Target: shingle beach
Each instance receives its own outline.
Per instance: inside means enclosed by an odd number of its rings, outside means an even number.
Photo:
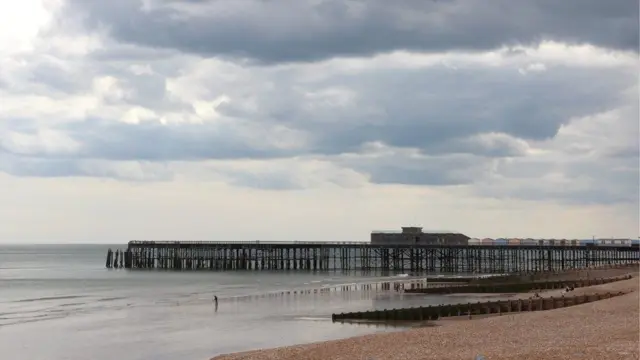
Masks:
[[[443,320],[438,322],[439,326],[418,328],[400,332],[376,334],[333,341],[254,351],[218,356],[214,360],[265,360],[269,359],[288,360],[300,359],[311,360],[389,360],[423,359],[444,360],[472,360],[480,353],[488,360],[500,359],[509,360],[547,360],[586,359],[601,360],[640,359],[639,342],[640,333],[639,318],[639,278],[635,277],[631,279],[603,285],[575,289],[572,294],[614,291],[633,291],[625,295],[582,305],[554,310],[488,317],[474,320]],[[545,296],[557,296],[557,290],[543,294]]]

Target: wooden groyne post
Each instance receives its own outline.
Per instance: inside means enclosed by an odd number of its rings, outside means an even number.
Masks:
[[[112,264],[113,252],[111,248],[109,248],[107,252],[106,264],[106,268],[110,269],[111,267],[112,269]]]

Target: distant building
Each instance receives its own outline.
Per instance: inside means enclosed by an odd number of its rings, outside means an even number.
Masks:
[[[423,232],[422,227],[402,227],[402,231],[377,231],[371,233],[371,244],[374,245],[468,245],[469,237],[463,234],[451,232]]]
[[[599,245],[613,245],[611,246],[619,245],[617,246],[624,245],[630,245],[632,240],[628,239],[618,238],[619,239],[612,238],[610,239],[596,239],[595,242]]]

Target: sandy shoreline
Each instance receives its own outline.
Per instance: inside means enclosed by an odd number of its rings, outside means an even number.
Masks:
[[[570,295],[586,294],[603,291],[634,291],[629,294],[601,301],[556,310],[487,317],[475,320],[445,319],[436,322],[437,327],[421,327],[400,332],[376,334],[340,340],[224,355],[213,358],[217,360],[284,359],[288,360],[301,359],[370,360],[415,359],[474,359],[477,354],[482,354],[488,359],[640,359],[638,344],[640,335],[638,277],[629,280],[589,287],[575,289]],[[543,296],[560,296],[563,290],[553,290],[539,294]],[[532,294],[518,294],[518,297],[528,298]]]

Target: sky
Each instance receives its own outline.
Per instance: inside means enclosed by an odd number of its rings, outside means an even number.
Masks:
[[[425,231],[457,231],[472,237],[568,238],[615,237],[636,238],[639,234],[639,6],[637,0],[397,0],[109,0],[25,0],[0,2],[0,243],[125,243],[130,240],[234,240],[367,241],[372,230],[395,230],[403,226],[423,226]]]

